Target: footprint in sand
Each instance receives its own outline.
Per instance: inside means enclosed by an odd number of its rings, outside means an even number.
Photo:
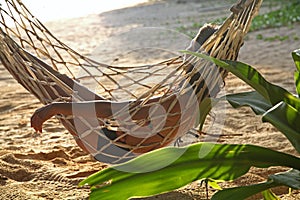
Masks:
[[[0,157],[0,175],[9,179],[10,179],[21,182],[28,181],[32,180],[35,176],[33,172],[41,167],[41,165],[27,161],[17,159],[13,154],[7,154]]]

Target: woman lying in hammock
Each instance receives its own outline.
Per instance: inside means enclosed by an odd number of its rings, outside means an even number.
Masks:
[[[31,126],[38,132],[42,132],[42,127],[43,123],[55,115],[60,115],[82,117],[86,119],[97,118],[104,119],[99,126],[103,126],[102,133],[122,148],[135,153],[143,153],[168,145],[177,138],[185,133],[194,126],[195,120],[198,114],[198,99],[195,98],[195,93],[199,92],[201,84],[197,84],[197,89],[179,96],[176,94],[168,94],[167,100],[161,102],[161,97],[156,97],[147,101],[147,105],[139,106],[144,103],[143,100],[120,102],[116,102],[104,100],[99,100],[75,103],[76,102],[53,103],[36,110],[31,119]],[[197,51],[206,40],[217,30],[217,26],[207,25],[200,29],[196,37],[192,40],[191,44],[187,49],[191,51]],[[201,75],[196,73],[189,82],[192,87]],[[186,73],[193,71],[193,66],[191,65],[186,68]],[[116,127],[109,123],[116,122]],[[204,91],[209,97],[209,91]],[[184,59],[189,59],[186,55]],[[129,109],[131,108],[139,108],[137,109]]]

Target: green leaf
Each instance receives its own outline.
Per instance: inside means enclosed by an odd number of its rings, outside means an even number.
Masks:
[[[280,184],[270,181],[262,183],[248,186],[235,187],[233,188],[224,189],[215,193],[211,199],[212,200],[229,200],[227,199],[234,200],[239,200],[248,198],[256,194],[264,191],[269,189],[280,185]]]
[[[265,200],[280,200],[280,198],[274,194],[271,190],[266,190],[262,192],[262,194]]]
[[[292,52],[292,56],[296,65],[297,70],[300,72],[300,49],[296,50]]]
[[[269,177],[269,180],[263,183],[246,186],[224,189],[222,191],[218,191],[212,198],[212,200],[224,200],[231,199],[235,200],[245,199],[254,195],[260,192],[263,192],[264,198],[268,200],[279,199],[275,195],[267,191],[271,188],[279,186],[285,186],[290,187],[296,189],[300,189],[300,171],[295,169],[293,169],[286,172],[276,174]]]
[[[271,2],[275,2],[279,4],[277,5],[275,4],[278,9],[274,10],[274,8],[270,9],[272,11],[265,13],[261,14],[255,17],[252,23],[251,27],[251,31],[262,29],[278,27],[286,26],[290,26],[294,23],[300,21],[299,14],[300,4],[299,6],[299,1],[295,0],[289,0],[287,1],[268,1]]]
[[[300,154],[300,124],[296,121],[300,119],[298,115],[300,111],[300,99],[296,97],[283,88],[276,85],[272,84],[265,80],[263,76],[256,70],[252,67],[246,64],[240,62],[232,61],[222,61],[212,57],[206,56],[208,55],[192,52],[184,51],[184,53],[188,53],[212,62],[221,67],[222,67],[231,72],[235,75],[254,88],[263,98],[254,93],[244,93],[245,96],[234,95],[234,97],[237,98],[230,101],[231,105],[238,107],[244,105],[250,106],[257,114],[261,114],[271,105],[276,107],[270,109],[270,114],[266,114],[263,118],[263,122],[269,122],[272,124],[287,137]],[[275,106],[281,102],[285,102],[285,107]],[[252,99],[244,99],[251,97],[252,94],[258,100]]]
[[[299,50],[294,50],[296,51],[292,52],[292,56],[294,60],[297,70],[295,73],[295,83],[298,95],[299,97],[300,93],[300,49],[297,49]]]
[[[291,188],[298,190],[300,189],[300,171],[295,169],[290,169],[292,170],[286,171],[288,172],[278,173],[274,175],[271,175],[269,179],[273,180],[273,181],[282,185],[284,185]]]
[[[210,98],[206,98],[202,100],[199,106],[200,115],[198,116],[199,118],[198,117],[196,124],[198,125],[199,123],[200,127],[200,130],[202,130],[205,120],[207,116],[211,110],[213,106],[214,106],[219,102],[217,101],[219,100]]]
[[[287,137],[298,152],[299,154],[300,152],[300,122],[299,124],[300,118],[300,113],[293,107],[284,102],[281,102],[263,115],[263,121],[271,123],[274,126],[280,131]]]
[[[298,96],[299,98],[300,94],[300,72],[298,71],[296,71],[294,76],[296,89]]]
[[[234,108],[239,108],[245,106],[249,106],[257,115],[261,115],[263,114],[271,108],[272,108],[272,104],[271,104],[264,99],[258,92],[254,91],[253,92],[249,92],[226,95],[225,97],[222,97],[222,99],[226,99]]]
[[[222,187],[217,183],[220,182],[224,182],[222,181],[217,181],[212,179],[208,179],[208,185],[214,189],[217,190],[222,190]]]
[[[223,144],[199,143],[182,148],[169,147],[150,152],[128,162],[123,164],[108,168],[93,175],[81,182],[80,185],[88,184],[92,187],[91,199],[127,199],[133,197],[140,197],[149,196],[173,190],[184,186],[194,181],[209,178],[216,180],[233,180],[247,173],[251,166],[263,168],[274,166],[285,166],[300,169],[300,159],[294,156],[271,150],[266,148],[249,145],[235,145]],[[180,156],[174,160],[174,156]]]
[[[227,70],[232,73],[239,78],[252,87],[270,103],[273,105],[273,106],[282,101],[284,101],[299,110],[300,110],[300,99],[299,99],[285,89],[269,82],[255,69],[247,64],[235,61],[222,61],[218,59],[208,56],[204,54],[187,51],[182,51],[183,53],[190,54],[197,57],[202,58],[208,61],[212,62],[221,67]]]
[[[298,152],[300,153],[300,113],[294,108],[284,102],[278,103],[280,104],[273,106],[264,99],[261,95],[256,92],[244,92],[246,93],[241,93],[223,96],[222,99],[226,99],[234,108],[238,108],[244,106],[248,106],[258,115],[263,115],[263,122],[269,122],[286,136]]]

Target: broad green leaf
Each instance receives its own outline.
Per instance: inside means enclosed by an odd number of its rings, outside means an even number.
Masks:
[[[212,200],[229,200],[227,199],[234,200],[239,200],[248,198],[258,193],[262,192],[271,188],[279,186],[280,184],[270,181],[262,183],[248,186],[235,187],[233,188],[224,189],[215,193],[211,199]]]
[[[284,186],[291,187],[295,189],[300,189],[300,171],[298,170],[293,169],[286,172],[276,174],[269,177],[269,180],[263,183],[246,186],[224,189],[222,191],[218,191],[213,197],[212,200],[218,200],[237,199],[237,200],[241,199],[245,199],[254,195],[260,192],[263,192],[264,194],[265,199],[270,200],[276,199],[277,197],[273,194],[269,192],[268,194],[267,190],[271,188],[279,186]]]
[[[263,115],[263,121],[271,123],[274,126],[280,131],[287,137],[298,152],[300,153],[300,113],[293,107],[284,102],[281,102]]]
[[[262,192],[262,194],[264,198],[264,200],[280,200],[280,198],[274,194],[271,190],[266,190]]]
[[[268,104],[275,106],[282,101],[286,103],[286,110],[282,110],[285,108],[277,108],[271,109],[274,114],[278,112],[280,114],[274,115],[264,115],[266,116],[262,119],[271,123],[287,137],[299,153],[300,151],[300,134],[299,123],[297,123],[298,117],[297,110],[300,111],[300,99],[296,97],[283,88],[276,85],[272,84],[265,80],[263,76],[256,70],[252,67],[246,64],[240,62],[232,61],[222,61],[218,59],[203,54],[185,51],[183,53],[188,53],[212,62],[221,67],[222,67],[231,72],[235,75],[254,88],[265,100],[259,101],[252,101],[244,102],[247,100],[242,99],[242,97],[238,99],[240,105],[246,105],[250,106],[255,112],[260,113],[266,109]],[[234,106],[239,105],[234,103],[238,100],[236,100],[230,103]],[[298,55],[296,52],[294,55]],[[251,93],[246,95],[251,95]],[[277,109],[282,109],[278,111]]]
[[[251,166],[263,168],[274,166],[285,166],[300,169],[300,159],[291,155],[286,154],[261,147],[250,145],[235,145],[223,144],[199,143],[182,148],[169,147],[150,152],[128,162],[123,164],[108,168],[93,175],[84,180],[80,185],[88,184],[92,187],[91,199],[127,199],[133,197],[138,197],[149,196],[173,190],[184,186],[194,181],[209,178],[216,180],[233,180],[247,173]],[[183,154],[179,158],[167,165],[168,160],[174,160],[174,155]],[[139,172],[135,172],[143,169],[145,173]],[[129,171],[131,168],[132,172]]]
[[[292,56],[296,65],[297,70],[300,72],[300,49],[296,50],[292,52]]]
[[[298,98],[300,95],[300,72],[298,71],[296,71],[294,76],[296,89],[297,90]]]
[[[227,95],[223,97],[222,98],[222,99],[226,99],[232,106],[232,107],[237,108],[245,106],[249,106],[253,110],[255,114],[260,115],[264,114],[267,111],[271,108],[272,108],[272,104],[271,104],[264,99],[258,92],[254,91],[253,92],[249,92],[233,94]]]
[[[273,181],[282,185],[284,185],[291,188],[298,190],[300,189],[300,171],[295,169],[290,169],[292,170],[286,171],[288,172],[278,173],[274,175],[271,175],[269,179],[273,180]]]
[[[256,92],[244,92],[246,93],[241,93],[229,95],[221,98],[226,99],[234,108],[238,108],[244,106],[249,106],[256,114],[260,115],[264,114],[263,119],[264,122],[269,122],[286,136],[298,152],[300,153],[300,113],[294,108],[284,102],[278,103],[280,104],[273,106],[264,99],[261,95]]]
[[[300,49],[296,50],[292,53],[292,56],[294,60],[297,70],[295,73],[295,83],[298,95],[300,95]]]
[[[208,56],[204,54],[187,51],[182,51],[183,53],[190,54],[214,63],[219,66],[227,70],[232,73],[239,78],[252,87],[270,103],[273,105],[273,106],[282,101],[284,101],[299,110],[300,110],[300,99],[299,99],[285,89],[269,82],[255,69],[247,64],[236,61],[222,61],[218,59]]]

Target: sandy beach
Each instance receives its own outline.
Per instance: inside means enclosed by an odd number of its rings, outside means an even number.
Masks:
[[[85,153],[78,147],[70,134],[54,118],[46,122],[43,134],[37,134],[30,126],[30,117],[36,109],[42,106],[38,101],[15,81],[2,65],[0,67],[0,199],[88,199],[89,190],[87,187],[81,188],[77,186],[79,182],[89,175],[108,166],[95,160],[91,156]],[[60,20],[44,23],[58,38],[71,47],[84,55],[89,56],[103,63],[122,65],[126,64],[130,65],[160,61],[179,54],[178,51],[186,48],[191,38],[181,32],[187,28],[191,32],[196,32],[198,28],[194,24],[203,24],[228,15],[232,1],[189,1],[181,0],[173,1],[172,0],[144,3],[136,6],[78,18]],[[293,80],[295,68],[291,55],[292,51],[299,48],[300,23],[292,25],[294,26],[262,30],[249,33],[240,52],[239,60],[250,64],[260,71],[269,81],[282,86],[294,93],[295,89]],[[218,142],[240,144],[244,143],[257,145],[292,154],[297,155],[289,141],[278,131],[270,125],[262,123],[260,117],[255,116],[251,110],[247,108],[235,110],[226,105],[226,110],[214,110],[215,115],[226,112],[226,119],[222,129],[222,134],[227,135],[220,138]],[[181,189],[168,193],[144,199],[174,200],[206,199],[205,188],[193,183]],[[231,183],[223,183],[223,187],[245,185],[266,180],[268,175],[286,170],[280,167],[265,169],[252,169],[246,175]],[[231,74],[226,80],[226,93],[240,92],[249,90],[250,88]],[[300,199],[300,193],[294,190],[290,195],[288,189],[283,187],[272,190],[285,200]],[[143,52],[136,49],[151,47],[167,50],[160,54],[151,55],[146,53],[137,55],[129,52]],[[283,40],[267,41],[257,39],[260,34],[265,38],[290,35],[289,39]],[[265,12],[270,7],[264,6],[260,12]],[[209,194],[213,194],[214,190],[210,189]],[[260,195],[252,198],[259,199]]]

